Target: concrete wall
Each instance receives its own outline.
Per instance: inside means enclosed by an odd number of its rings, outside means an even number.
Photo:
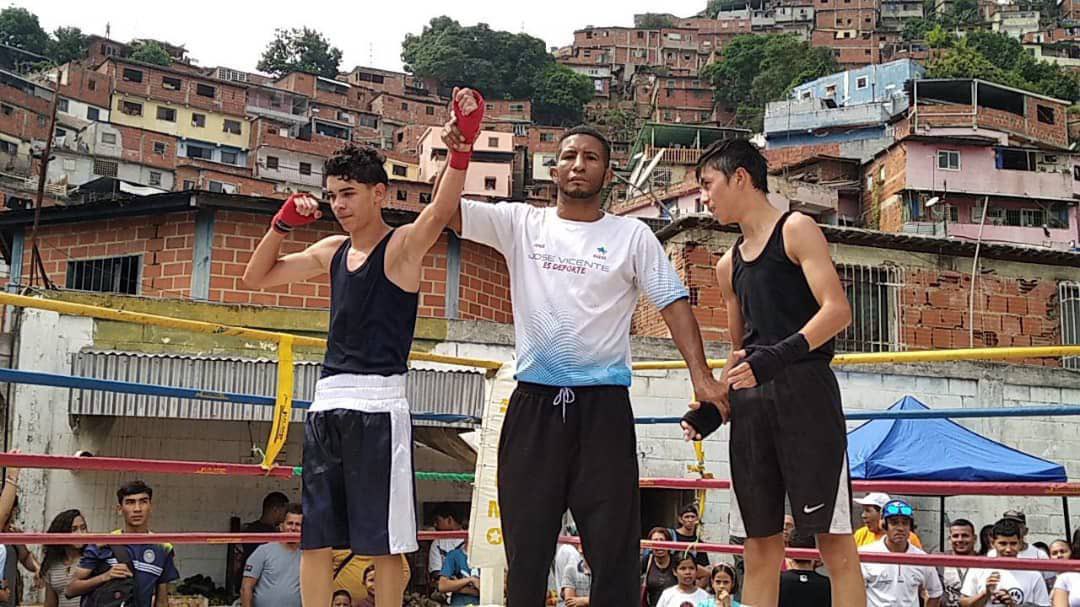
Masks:
[[[813,98],[820,99],[831,97],[840,105],[851,105],[886,100],[894,94],[902,91],[906,80],[922,77],[926,70],[913,61],[905,59],[878,65],[872,65],[823,77],[795,88],[792,92],[792,99],[800,99],[804,91],[810,91]],[[857,88],[858,80],[863,77],[867,77],[867,84],[861,88]],[[835,95],[829,95],[826,89],[831,86],[835,86]]]

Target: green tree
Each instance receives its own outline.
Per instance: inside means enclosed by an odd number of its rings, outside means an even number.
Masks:
[[[993,63],[963,39],[949,51],[932,60],[928,65],[927,78],[975,78],[1021,88],[1026,88],[1030,85],[1025,82],[1014,73],[1003,69]]]
[[[986,31],[975,31],[965,34],[964,41],[965,45],[978,52],[994,65],[1005,70],[1010,70],[1014,68],[1021,57],[1030,55],[1026,53],[1019,40],[1005,34]]]
[[[929,32],[934,28],[936,21],[931,18],[911,18],[904,21],[901,36],[904,41],[925,41]]]
[[[635,16],[635,27],[645,29],[658,29],[674,27],[675,23],[671,15],[659,13],[645,13],[640,15]]]
[[[1080,84],[1077,79],[1077,75],[1049,62],[1039,60],[1027,53],[1022,53],[1014,59],[1013,70],[1019,77],[1030,83],[1030,89],[1045,95],[1068,101],[1076,102],[1080,97]]]
[[[1018,42],[1004,35],[984,32],[972,32],[956,43],[952,48],[928,63],[928,78],[976,78],[1074,102],[1080,99],[1080,83],[1075,75],[1064,70],[1059,66],[1038,60],[1022,50]]]
[[[951,0],[951,2],[942,18],[942,22],[949,28],[955,28],[976,25],[980,23],[980,17],[978,4],[978,0]]]
[[[815,48],[793,35],[745,35],[736,37],[723,50],[720,59],[703,69],[702,77],[711,83],[716,91],[716,99],[724,106],[736,110],[736,121],[743,126],[760,129],[766,103],[783,99],[798,84],[840,71],[828,48]]]
[[[478,89],[490,98],[532,98],[537,80],[554,61],[542,40],[525,34],[493,30],[485,23],[465,27],[449,17],[442,16],[432,19],[419,35],[408,33],[402,44],[402,58],[406,70],[418,76],[433,78],[448,86],[470,86]]]
[[[591,124],[605,133],[611,139],[615,141],[632,141],[639,130],[639,121],[634,112],[621,108],[608,108],[595,117]]]
[[[954,36],[944,29],[941,23],[937,23],[926,35],[926,40],[931,48],[947,48],[952,46],[954,41]]]
[[[49,42],[47,55],[55,64],[62,64],[82,58],[86,53],[88,42],[87,38],[78,27],[60,27],[55,30]]]
[[[36,15],[24,8],[10,6],[0,10],[0,43],[40,55],[45,55],[48,49],[49,37],[40,24]]]
[[[535,92],[533,96],[533,115],[537,122],[565,126],[581,123],[584,105],[593,98],[594,90],[592,80],[587,76],[577,73],[565,66],[551,62],[536,78],[534,85]]]
[[[167,66],[172,63],[172,59],[166,50],[159,43],[152,41],[148,41],[140,43],[133,48],[129,57],[131,60],[136,61],[163,66]]]
[[[338,76],[343,51],[330,44],[329,40],[317,31],[306,27],[289,29],[277,29],[274,38],[265,49],[257,66],[258,70],[279,77],[291,72],[303,72],[334,79]]]

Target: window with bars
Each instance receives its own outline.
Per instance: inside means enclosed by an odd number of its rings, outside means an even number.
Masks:
[[[1061,332],[1063,345],[1080,345],[1080,282],[1061,282],[1059,286],[1059,299],[1061,307]],[[1080,356],[1063,357],[1063,366],[1069,369],[1080,370]]]
[[[842,352],[875,352],[901,349],[899,325],[900,288],[902,284],[901,268],[889,266],[876,267],[853,265],[838,265],[837,270],[852,310],[852,324],[836,337],[836,350]]]
[[[77,260],[69,261],[67,265],[66,288],[88,291],[133,294],[138,294],[140,263],[141,257],[137,255],[99,259]]]
[[[94,158],[93,173],[96,175],[107,177],[117,177],[118,173],[118,162],[116,161]]]

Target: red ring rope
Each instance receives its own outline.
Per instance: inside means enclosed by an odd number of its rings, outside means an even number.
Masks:
[[[286,479],[296,478],[294,467],[278,466],[268,471],[258,465],[184,461],[157,460],[104,457],[83,457],[31,454],[0,453],[0,466],[11,466],[23,468],[76,470],[222,476],[267,476]],[[947,482],[937,481],[856,481],[852,482],[854,490],[867,492],[878,491],[908,495],[946,496],[957,495],[1065,496],[1080,496],[1080,483]],[[721,479],[677,478],[642,478],[639,485],[644,488],[693,489],[730,489],[730,481]]]
[[[94,543],[99,544],[225,544],[283,542],[299,542],[300,534],[232,533],[162,533],[140,534],[59,534],[37,533],[1,533],[0,544],[65,545]],[[943,554],[924,555],[901,553],[875,553],[860,553],[860,560],[865,562],[906,565],[946,566],[1003,570],[1031,570],[1061,572],[1080,572],[1080,560],[1040,560],[947,555]],[[743,546],[703,543],[641,541],[643,548],[664,549],[676,551],[691,549],[697,551],[727,554],[742,554]],[[465,539],[468,531],[422,531],[418,533],[418,540]],[[820,559],[820,554],[816,550],[788,548],[785,553],[790,557],[804,559]],[[577,544],[581,539],[574,537],[562,537],[559,542]]]

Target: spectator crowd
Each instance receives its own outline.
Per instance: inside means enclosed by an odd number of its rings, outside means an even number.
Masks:
[[[0,545],[0,607],[15,607],[24,593],[21,569],[32,579],[32,589],[43,592],[45,607],[89,607],[118,604],[117,597],[139,607],[168,606],[169,587],[180,578],[172,545],[149,544],[47,546],[38,560],[25,545]],[[1043,573],[1035,562],[1030,570],[887,565],[862,563],[869,607],[1080,607],[1080,573]],[[692,548],[688,550],[645,549],[641,558],[641,607],[739,607],[741,562],[715,559]],[[948,527],[948,554],[1009,559],[1047,560],[1080,558],[1080,533],[1047,544],[1029,543],[1026,515],[1018,510],[1008,510],[995,522],[979,528],[969,519],[953,518]],[[237,604],[241,607],[300,607],[300,548],[295,542],[236,545],[235,552],[241,574]],[[863,526],[853,535],[861,553],[925,554],[915,524],[915,511],[909,503],[882,493],[873,493],[854,501],[862,510]],[[441,539],[430,544],[423,587],[435,591],[420,605],[479,605],[480,572],[470,565],[467,540]],[[591,569],[579,545],[559,544],[549,572],[547,607],[584,607],[590,604]],[[819,560],[786,559],[780,577],[779,607],[830,607],[830,580]],[[334,592],[331,607],[374,607],[375,570],[369,558],[339,549],[333,559]],[[123,484],[116,492],[116,509],[124,525],[112,533],[150,534],[154,504],[154,488],[138,480]],[[303,509],[280,492],[265,496],[260,517],[241,528],[246,533],[300,533]],[[686,505],[670,527],[655,526],[644,536],[651,541],[700,542],[701,520],[696,506]],[[7,532],[19,532],[11,525],[18,512],[18,470],[9,467],[0,496],[0,524]],[[49,533],[88,533],[87,520],[78,509],[59,512],[48,528]],[[437,531],[457,531],[463,528],[460,516],[448,505],[437,505],[430,517]],[[815,536],[801,533],[790,516],[784,521],[784,544],[794,548],[814,548]],[[567,524],[565,534],[577,536],[575,525]],[[403,571],[410,576],[409,560],[402,556]]]

